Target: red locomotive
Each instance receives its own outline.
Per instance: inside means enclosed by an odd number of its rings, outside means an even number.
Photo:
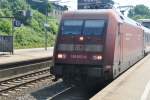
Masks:
[[[146,29],[140,24],[124,16],[116,11],[112,9],[101,9],[99,10],[83,10],[67,12],[64,14],[61,21],[59,30],[54,51],[54,65],[51,69],[51,73],[57,77],[55,78],[61,78],[65,81],[72,82],[80,81],[85,82],[101,81],[112,80],[118,76],[126,70],[131,66],[144,57],[144,53],[146,53],[150,50],[145,51],[145,47],[150,44],[150,30]],[[146,36],[146,41],[145,39]]]

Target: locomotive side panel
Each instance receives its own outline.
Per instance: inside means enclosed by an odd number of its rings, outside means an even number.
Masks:
[[[144,45],[143,41],[144,43],[143,38],[143,31],[140,27],[132,25],[127,23],[123,23],[123,25],[122,23],[120,28],[121,40],[121,52],[122,56],[120,62],[121,60],[120,66],[118,66],[118,69],[117,69],[119,73],[118,74],[122,73],[123,72],[128,69],[128,68],[139,60],[143,58],[144,56],[144,50],[143,45]]]
[[[115,47],[114,51],[115,49],[114,54],[113,68],[113,78],[117,77],[119,74],[119,70],[121,69],[119,69],[121,66],[120,67],[121,63],[122,56],[122,52],[121,49],[122,51],[121,47],[122,49],[121,45],[122,47],[121,42],[122,44],[121,36],[120,27],[120,23],[119,21],[116,25],[115,39],[115,42],[114,49]]]
[[[116,15],[113,14],[109,16],[109,20],[108,23],[109,21],[108,25],[105,43],[105,51],[104,56],[105,54],[104,59],[105,57],[104,64],[104,68],[106,69],[103,69],[107,72],[104,73],[106,78],[107,76],[109,79],[113,79],[113,71],[114,67],[118,67],[113,65],[116,63],[118,63],[119,57],[120,56],[118,50],[115,50],[116,35],[118,31],[117,32],[118,28],[118,18],[117,20]]]

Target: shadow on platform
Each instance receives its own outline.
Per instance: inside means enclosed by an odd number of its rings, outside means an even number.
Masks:
[[[69,87],[65,86],[63,82],[59,82],[61,83],[57,83],[51,86],[47,87],[44,88],[35,92],[31,93],[31,95],[35,98],[37,99],[35,100],[45,100],[49,98],[50,97],[55,96],[53,95],[57,94],[67,88]]]
[[[0,51],[0,57],[10,57],[12,55],[9,53],[1,53]]]

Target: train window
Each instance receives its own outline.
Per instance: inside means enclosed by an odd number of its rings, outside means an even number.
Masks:
[[[102,35],[105,28],[105,20],[87,20],[85,21],[84,32],[82,32],[86,35]]]
[[[67,35],[77,35],[82,33],[81,30],[82,32],[83,20],[65,20],[63,24],[62,30],[62,34]]]
[[[150,28],[150,22],[143,22],[143,24],[142,22],[143,26],[148,27],[146,28]]]

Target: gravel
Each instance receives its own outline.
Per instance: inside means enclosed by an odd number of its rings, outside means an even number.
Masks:
[[[47,94],[47,98],[53,94],[49,95],[49,92],[47,91],[52,90],[51,88],[59,86],[57,87],[61,87],[62,85],[62,89],[66,87],[63,87],[62,80],[60,80],[56,82],[52,82],[51,79],[47,79],[45,80],[44,80],[34,84],[30,84],[29,86],[24,86],[28,88],[22,88],[19,90],[13,91],[13,93],[11,92],[6,96],[0,96],[0,100],[46,100],[45,96],[46,97]],[[54,90],[57,91],[57,90],[58,89]]]

